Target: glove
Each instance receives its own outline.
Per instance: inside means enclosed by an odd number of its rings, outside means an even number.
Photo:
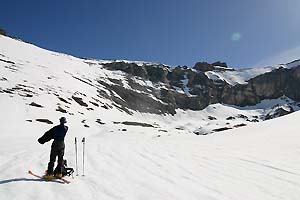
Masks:
[[[45,142],[42,141],[42,138],[39,138],[38,141],[40,144],[44,144]]]

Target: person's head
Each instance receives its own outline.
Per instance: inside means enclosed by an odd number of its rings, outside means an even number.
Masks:
[[[64,117],[62,117],[59,119],[60,123],[60,124],[64,124],[67,123],[66,118]]]

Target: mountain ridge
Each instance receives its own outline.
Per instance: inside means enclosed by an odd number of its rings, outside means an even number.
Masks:
[[[50,51],[6,37],[0,36],[0,64],[1,68],[0,95],[12,98],[20,98],[25,109],[29,109],[23,119],[27,123],[46,122],[54,122],[46,116],[48,112],[57,117],[62,114],[71,117],[79,116],[76,122],[84,128],[97,127],[104,123],[124,122],[125,117],[129,121],[136,122],[141,124],[146,123],[156,127],[157,120],[146,116],[153,115],[162,119],[170,114],[174,122],[172,129],[179,133],[185,132],[204,135],[226,129],[239,127],[260,121],[284,115],[299,110],[297,84],[299,80],[299,67],[297,66],[291,68],[279,66],[256,69],[233,70],[227,67],[217,67],[212,71],[201,71],[186,66],[172,68],[164,64],[136,61],[109,61],[90,59],[82,59],[71,56]],[[203,122],[191,119],[192,125],[188,126],[185,122],[179,123],[178,117],[195,113]],[[167,131],[169,124],[161,123],[158,130]],[[253,107],[261,102],[266,102],[265,107],[257,109]],[[279,85],[281,79],[281,90],[273,87],[275,83]],[[209,72],[214,73],[217,78],[207,74]],[[271,77],[265,80],[266,75]],[[221,114],[226,111],[228,115]],[[277,98],[277,102],[271,100]],[[292,76],[295,80],[294,84]]]

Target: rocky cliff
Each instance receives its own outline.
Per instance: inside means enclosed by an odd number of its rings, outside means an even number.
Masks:
[[[125,108],[146,112],[161,114],[166,113],[175,114],[177,108],[183,109],[200,110],[214,103],[222,103],[240,106],[247,106],[254,105],[265,99],[275,99],[284,95],[296,101],[300,101],[300,66],[294,66],[293,68],[281,67],[275,68],[270,71],[251,78],[244,83],[232,85],[224,79],[219,77],[220,73],[226,73],[227,71],[233,73],[234,69],[228,67],[226,63],[218,62],[211,64],[204,62],[196,63],[194,67],[190,68],[185,66],[172,68],[161,64],[145,63],[141,64],[126,62],[112,62],[102,65],[109,70],[119,70],[125,73],[130,88],[126,88],[122,83],[117,80],[112,80],[113,84],[105,84],[108,89],[117,93],[119,97],[112,97],[114,101]],[[150,81],[155,87],[141,86],[137,80]],[[218,78],[213,78],[207,73],[214,73]]]

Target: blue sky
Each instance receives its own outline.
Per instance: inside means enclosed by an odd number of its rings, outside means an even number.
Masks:
[[[10,0],[1,2],[0,13],[0,27],[5,29],[10,34],[21,38],[44,48],[73,55],[79,57],[88,57],[102,59],[122,59],[160,62],[174,66],[183,65],[193,66],[195,62],[200,61],[214,62],[219,60],[227,62],[231,67],[248,67],[260,64],[268,64],[274,60],[286,62],[284,59],[300,58],[300,6],[300,0],[147,0],[48,0]],[[286,58],[293,49],[299,52],[293,52],[291,58]],[[277,55],[287,55],[280,59]]]

